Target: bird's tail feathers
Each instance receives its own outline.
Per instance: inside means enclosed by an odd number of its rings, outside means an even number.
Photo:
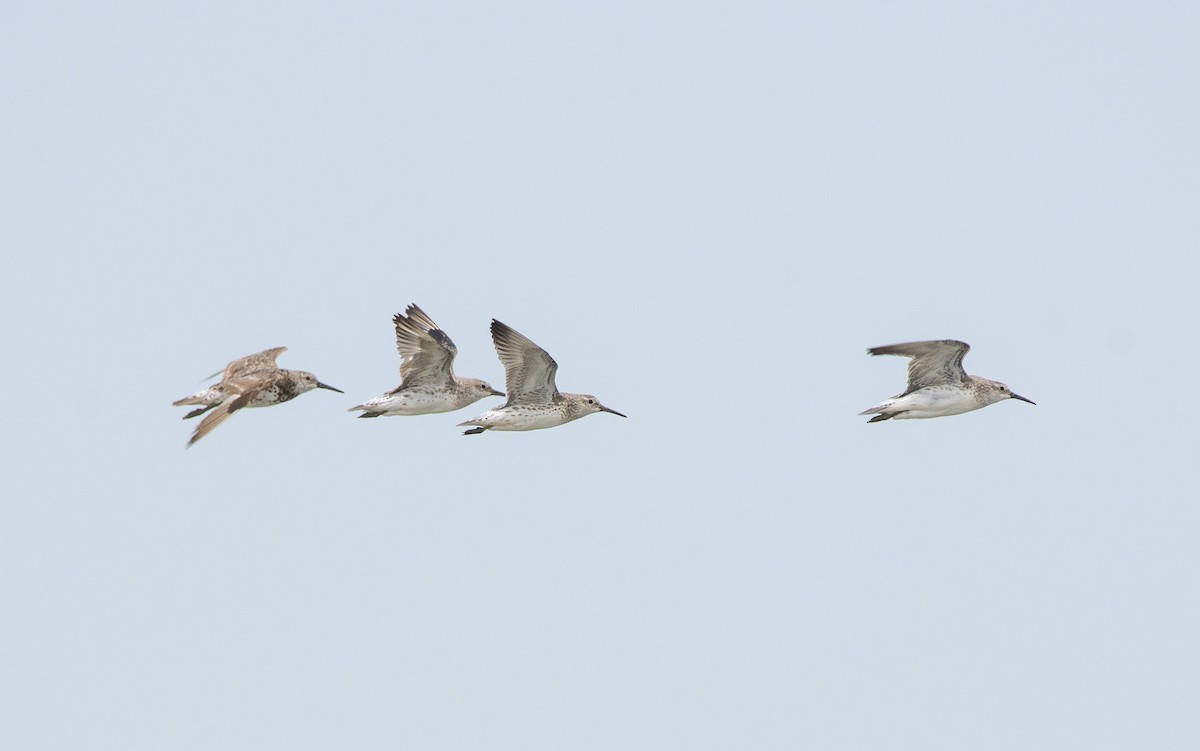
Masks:
[[[895,409],[895,400],[888,400],[859,413],[860,416],[871,415],[876,415],[867,423],[881,422],[892,418],[905,411],[902,409]]]

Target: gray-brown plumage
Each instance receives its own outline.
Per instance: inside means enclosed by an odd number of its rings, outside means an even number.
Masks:
[[[183,419],[194,418],[218,406],[227,395],[224,383],[256,372],[278,370],[276,359],[282,352],[286,351],[286,347],[276,347],[232,361],[223,370],[207,375],[206,379],[221,375],[221,381],[202,391],[174,402],[173,406],[200,404],[206,405],[184,415]]]
[[[1012,392],[1006,384],[981,377],[968,375],[961,364],[970,347],[967,343],[955,340],[929,340],[876,347],[868,349],[870,355],[897,355],[911,358],[908,368],[908,383],[905,391],[861,413],[875,415],[869,422],[878,422],[890,419],[915,419],[954,415],[981,408],[1006,399],[1015,399],[1034,404],[1031,400]]]
[[[397,388],[349,409],[349,411],[362,411],[361,418],[395,415],[413,415],[439,413],[457,410],[487,396],[505,396],[485,381],[479,379],[456,377],[453,372],[453,361],[457,354],[457,348],[447,334],[415,304],[409,304],[405,314],[396,314],[393,319],[397,349],[402,358],[400,368],[402,382]]]
[[[271,406],[288,401],[312,389],[321,388],[342,393],[339,389],[323,384],[312,373],[277,368],[276,359],[287,347],[277,347],[232,361],[221,373],[221,381],[197,393],[174,402],[172,406],[205,405],[188,413],[184,420],[209,412],[196,428],[188,443],[189,447],[225,421],[240,409]]]
[[[547,352],[526,337],[500,321],[493,319],[491,329],[494,344],[499,358],[505,367],[507,403],[461,424],[478,426],[463,433],[467,435],[480,434],[487,430],[522,431],[554,427],[597,412],[606,412],[624,417],[621,413],[604,406],[593,395],[560,393],[555,382],[557,363]]]
[[[897,355],[911,358],[908,367],[908,383],[906,391],[898,396],[903,396],[916,390],[927,386],[964,383],[969,377],[961,364],[970,347],[964,342],[953,340],[932,340],[898,344],[869,348],[868,353],[872,355]]]

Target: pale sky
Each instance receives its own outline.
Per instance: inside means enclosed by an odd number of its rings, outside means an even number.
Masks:
[[[0,747],[8,749],[646,749],[1193,749],[1200,746],[1200,516],[1196,429],[1189,414],[1200,304],[1200,7],[1193,3],[350,3],[11,3],[0,14],[0,232],[8,259],[0,279],[8,393],[0,478]],[[555,356],[562,390],[592,393],[630,419],[598,414],[553,430],[464,437],[456,426],[500,399],[444,415],[357,420],[345,410],[400,383],[390,316],[415,301],[457,342],[459,374],[504,382],[487,330],[495,316]],[[1038,406],[1009,401],[958,417],[872,424],[855,414],[904,388],[905,360],[867,356],[866,347],[933,337],[971,342],[966,371],[1005,382]],[[172,403],[237,356],[286,345],[281,361],[347,392],[314,391],[282,406],[243,412],[186,451],[192,425]]]

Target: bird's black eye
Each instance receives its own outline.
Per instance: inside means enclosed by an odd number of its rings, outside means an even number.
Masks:
[[[590,404],[594,404],[594,400],[590,399],[589,399],[586,401]]]

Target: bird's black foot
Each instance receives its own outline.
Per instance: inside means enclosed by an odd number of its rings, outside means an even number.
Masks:
[[[188,413],[184,415],[182,419],[188,419],[196,417],[204,413],[218,405],[210,405],[205,407],[193,410]]]
[[[476,427],[466,431],[464,431],[463,435],[471,435],[480,434],[486,431],[488,429],[484,427]]]

